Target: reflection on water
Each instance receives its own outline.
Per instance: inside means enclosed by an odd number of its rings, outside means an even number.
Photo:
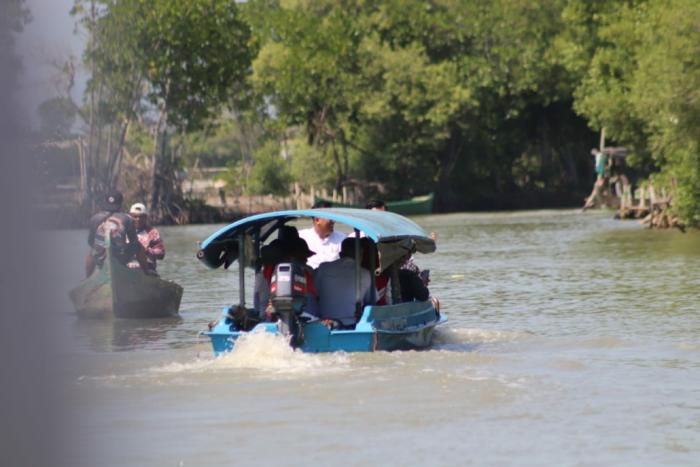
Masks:
[[[172,338],[167,337],[169,333],[183,323],[183,319],[178,317],[155,319],[130,319],[96,320],[75,319],[73,326],[76,335],[85,336],[85,341],[92,350],[98,352],[115,352],[139,349],[163,350],[173,346]]]
[[[415,219],[427,230],[439,233],[437,254],[415,257],[421,267],[431,269],[431,292],[439,297],[450,322],[436,333],[434,349],[422,352],[308,355],[295,352],[273,335],[250,336],[231,354],[216,360],[207,341],[198,335],[223,307],[237,301],[237,269],[209,271],[194,258],[198,243],[219,226],[166,227],[161,230],[169,252],[159,271],[185,287],[179,319],[163,320],[78,321],[65,297],[57,298],[57,321],[63,322],[75,345],[69,358],[75,361],[76,403],[84,416],[77,432],[95,448],[96,465],[163,465],[302,464],[288,452],[304,452],[303,463],[325,465],[342,457],[344,463],[420,464],[653,465],[694,465],[700,457],[700,345],[700,299],[700,233],[650,232],[634,222],[613,221],[605,214],[582,215],[571,210],[514,213],[433,215]],[[70,254],[54,280],[67,290],[80,279],[85,232],[59,232],[52,239]]]

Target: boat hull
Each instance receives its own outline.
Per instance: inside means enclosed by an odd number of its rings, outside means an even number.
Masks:
[[[92,275],[83,281],[69,293],[79,318],[96,319],[127,318],[159,318],[177,316],[183,291],[182,287],[175,282],[144,274],[141,270],[128,268],[108,255],[103,266],[95,270]]]
[[[426,348],[430,346],[435,328],[448,320],[437,312],[430,301],[425,302],[413,302],[387,306],[366,306],[362,317],[353,330],[330,330],[324,325],[318,322],[305,323],[303,331],[304,341],[300,347],[302,351],[314,353],[342,351],[349,352],[360,352],[406,350]],[[224,310],[224,316],[211,331],[204,334],[210,337],[214,354],[219,355],[233,350],[237,339],[250,332],[238,330],[232,320],[226,316],[228,310]],[[264,332],[279,333],[277,323],[265,322],[257,325],[251,332]]]

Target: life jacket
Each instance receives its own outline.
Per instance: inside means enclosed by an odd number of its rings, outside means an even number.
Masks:
[[[388,287],[389,279],[388,275],[382,273],[376,276],[375,277],[375,285],[377,292],[377,300],[376,304],[381,306],[389,304],[388,303],[387,297],[388,293]]]

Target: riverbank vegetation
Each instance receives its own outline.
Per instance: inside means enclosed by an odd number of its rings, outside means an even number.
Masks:
[[[84,205],[89,211],[104,190],[117,186],[127,191],[132,198],[146,199],[161,220],[187,221],[187,201],[181,190],[181,170],[197,166],[228,166],[225,178],[233,194],[285,194],[292,189],[360,187],[368,195],[392,200],[434,191],[439,211],[581,205],[595,178],[590,150],[598,144],[598,132],[604,127],[610,144],[626,147],[638,182],[649,180],[672,195],[671,212],[687,225],[700,225],[700,4],[691,0],[549,0],[413,0],[363,1],[252,0],[241,4],[231,0],[76,0],[73,15],[90,38],[80,64],[67,63],[64,69],[65,92],[40,110],[46,142],[63,141],[63,146],[44,144],[44,151],[77,154]],[[83,102],[72,102],[69,91],[78,64],[91,76]]]

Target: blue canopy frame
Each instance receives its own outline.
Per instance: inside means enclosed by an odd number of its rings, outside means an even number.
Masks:
[[[257,244],[255,248],[281,226],[292,220],[302,218],[323,218],[347,225],[362,232],[376,243],[380,254],[380,266],[383,270],[406,253],[416,251],[423,253],[433,253],[436,248],[434,240],[427,236],[421,227],[411,220],[395,213],[375,210],[343,208],[334,208],[330,209],[314,209],[278,211],[259,214],[242,219],[222,228],[204,240],[197,255],[199,259],[212,269],[223,265],[227,267],[237,259],[240,248],[245,248],[246,238],[252,240]]]

